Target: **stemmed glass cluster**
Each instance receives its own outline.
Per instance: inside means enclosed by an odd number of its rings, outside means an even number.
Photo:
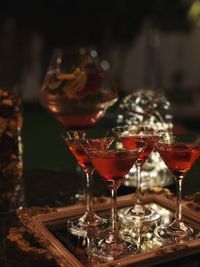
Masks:
[[[138,127],[123,126],[112,129],[114,135],[112,145],[106,148],[101,149],[97,149],[91,145],[84,148],[91,161],[93,166],[106,183],[111,192],[111,215],[110,226],[107,231],[97,235],[90,240],[89,250],[93,256],[108,260],[112,260],[127,254],[133,254],[141,250],[141,241],[136,241],[126,237],[120,232],[120,228],[131,224],[139,226],[138,229],[142,229],[141,226],[150,223],[155,225],[154,235],[159,239],[161,243],[170,243],[182,240],[189,237],[193,232],[192,227],[186,224],[182,218],[181,199],[182,185],[183,179],[192,166],[198,158],[200,153],[200,148],[199,143],[197,143],[188,136],[170,136],[162,132],[156,132],[144,127]],[[154,149],[158,152],[174,176],[177,183],[177,200],[175,218],[172,223],[166,226],[159,225],[160,216],[156,211],[145,206],[142,202],[142,198],[140,194],[141,181],[140,170],[145,161]],[[134,164],[136,165],[138,177],[138,187],[136,199],[132,207],[124,209],[117,210],[116,203],[116,196],[117,190]],[[133,231],[136,231],[137,227],[133,227]]]
[[[100,129],[97,133],[92,135],[92,131],[66,131],[63,137],[65,142],[86,174],[87,193],[86,204],[86,212],[79,218],[72,218],[68,220],[67,225],[68,229],[72,234],[87,237],[92,231],[96,237],[97,234],[99,236],[91,241],[92,254],[104,258],[114,258],[135,251],[135,245],[122,239],[119,233],[119,226],[116,199],[117,195],[117,191],[125,177],[133,166],[139,156],[146,147],[146,143],[139,139],[137,145],[134,149],[126,149],[120,141],[115,138],[111,132],[106,132],[102,131],[103,136],[100,135]],[[95,169],[106,183],[111,193],[111,213],[110,220],[99,217],[94,211],[92,197],[92,175]]]
[[[199,142],[195,135],[174,135],[160,131],[159,132],[144,126],[120,126],[114,128],[113,131],[115,135],[123,144],[128,150],[137,147],[138,140],[142,140],[146,143],[146,147],[135,162],[137,173],[137,184],[136,199],[132,207],[119,210],[119,215],[122,223],[127,224],[133,223],[140,226],[151,223],[156,223],[156,226],[161,218],[159,214],[152,209],[145,207],[141,200],[141,168],[153,150],[156,150],[160,155],[162,159],[173,175],[177,185],[177,190],[175,218],[167,227],[162,225],[158,227],[155,227],[155,235],[164,243],[168,243],[187,238],[193,233],[193,229],[182,220],[182,186],[183,180],[200,155],[200,147]]]
[[[155,235],[164,242],[171,242],[185,238],[193,234],[193,229],[182,220],[181,198],[182,183],[185,176],[199,156],[200,152],[199,144],[187,137],[173,136],[167,139],[164,133],[143,125],[125,126],[114,127],[108,134],[97,131],[97,135],[90,135],[88,128],[96,124],[98,120],[104,116],[108,108],[117,101],[118,95],[108,75],[97,62],[97,50],[73,47],[71,50],[65,49],[56,50],[40,91],[40,102],[48,111],[52,113],[65,128],[62,138],[85,173],[86,195],[86,211],[80,218],[70,218],[67,222],[67,227],[71,234],[78,236],[90,237],[88,250],[91,255],[106,260],[112,260],[127,254],[135,254],[139,246],[130,238],[124,238],[120,231],[121,226],[132,224],[136,225],[155,224]],[[174,176],[177,186],[177,208],[174,221],[166,227],[161,226],[157,227],[161,215],[152,208],[147,207],[142,201],[141,186],[141,173],[143,165],[153,150],[157,151]],[[101,217],[94,212],[92,194],[92,177],[95,170],[106,184],[111,194],[111,210],[110,219]],[[136,197],[132,206],[118,210],[116,201],[118,189],[134,165],[136,167],[137,179],[137,186]]]
[[[106,136],[99,138],[92,138],[86,135],[87,131],[84,131],[84,134],[76,132],[72,139],[65,136],[65,141],[68,146],[77,159],[79,163],[84,169],[88,178],[95,169],[102,178],[111,192],[111,213],[110,220],[97,216],[94,212],[91,203],[91,190],[88,191],[88,202],[86,212],[82,217],[77,220],[79,226],[84,227],[85,235],[90,239],[88,249],[89,253],[93,256],[105,260],[112,260],[128,254],[133,254],[139,251],[141,246],[141,241],[131,239],[124,236],[120,230],[125,225],[136,224],[138,227],[132,229],[139,230],[147,223],[155,224],[155,236],[164,242],[173,242],[188,237],[193,233],[193,229],[182,221],[181,202],[182,181],[185,176],[199,156],[200,146],[193,141],[188,140],[188,136],[180,140],[183,136],[169,136],[162,132],[158,132],[154,131],[148,127],[134,126],[120,126],[112,129],[111,136]],[[157,151],[173,174],[177,183],[177,208],[174,221],[166,227],[158,224],[161,215],[151,208],[149,208],[142,202],[141,189],[141,168],[153,150]],[[118,189],[134,164],[137,168],[138,182],[138,187],[135,200],[132,207],[117,210],[116,198]],[[68,224],[69,230],[76,235],[81,235],[81,232],[70,230],[70,228],[77,227],[74,220],[69,219]],[[73,147],[73,144],[78,144],[76,153]],[[83,222],[86,218],[86,228]]]

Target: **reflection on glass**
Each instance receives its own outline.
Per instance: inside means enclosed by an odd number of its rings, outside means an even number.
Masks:
[[[66,231],[66,218],[61,219],[57,219],[50,222],[45,225],[53,236],[68,250],[78,259],[83,266],[98,266],[102,261],[96,257],[92,257],[91,248],[94,236],[90,235],[87,237],[79,237],[71,234],[70,232]],[[166,252],[167,256],[170,251],[170,246],[157,237],[154,231],[155,226],[142,228],[142,226],[140,230],[141,237],[138,238],[138,234],[133,227],[133,225],[127,225],[120,228],[120,233],[122,238],[129,238],[128,241],[138,245],[134,253],[135,254],[146,253],[146,255],[150,254],[152,260],[152,253],[156,253],[154,255],[164,255]],[[167,226],[173,219],[173,212],[159,204],[155,203],[147,203],[146,205],[154,210],[159,213],[161,217],[161,221],[158,226],[161,225]],[[190,240],[196,240],[200,238],[199,231],[200,233],[200,228],[193,224],[194,233],[190,236]],[[103,217],[107,216],[108,211],[100,214]],[[119,256],[119,259],[124,259],[123,255]],[[176,245],[173,241],[172,246]],[[178,247],[174,248],[177,252]],[[136,243],[140,240],[140,244]],[[115,264],[114,260],[112,264]],[[190,221],[191,225],[193,223]]]

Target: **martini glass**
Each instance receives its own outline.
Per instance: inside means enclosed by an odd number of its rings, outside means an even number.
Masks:
[[[175,181],[177,185],[177,192],[176,207],[175,218],[172,223],[167,226],[163,227],[162,226],[156,229],[156,234],[161,238],[166,241],[172,241],[177,240],[175,241],[181,240],[190,236],[193,232],[192,227],[188,225],[183,221],[182,216],[182,207],[181,203],[182,197],[182,186],[183,180],[199,156],[200,146],[195,140],[194,136],[183,136],[175,136],[171,141],[169,140],[156,143],[156,148],[164,162],[172,173],[174,177]]]
[[[67,226],[69,231],[73,234],[79,236],[86,236],[88,232],[91,228],[98,228],[103,229],[108,226],[108,220],[99,217],[94,211],[93,207],[92,188],[92,184],[94,168],[89,157],[85,151],[84,148],[88,147],[92,147],[98,149],[105,149],[109,147],[113,140],[113,137],[106,136],[102,137],[102,135],[106,133],[103,131],[98,131],[98,136],[96,135],[92,137],[91,131],[79,131],[66,131],[63,138],[67,146],[70,150],[76,159],[78,163],[82,168],[85,174],[86,180],[85,182],[86,186],[86,212],[79,218],[73,218],[68,220]]]
[[[147,208],[142,202],[142,190],[141,186],[142,182],[141,175],[141,169],[153,150],[161,135],[161,132],[156,132],[153,128],[146,126],[141,126],[123,126],[113,127],[113,131],[117,137],[122,143],[126,149],[137,149],[138,145],[142,141],[146,143],[146,147],[139,156],[135,164],[136,167],[137,183],[136,199],[134,204],[132,207],[120,210],[119,214],[120,218],[124,224],[137,220],[138,223],[153,223],[159,220],[161,216],[157,212],[150,208]]]
[[[117,195],[117,191],[125,177],[136,161],[139,155],[142,151],[146,145],[144,142],[140,142],[140,146],[138,142],[138,147],[132,150],[112,148],[107,150],[103,149],[88,149],[88,154],[94,167],[99,174],[105,182],[110,190],[111,194],[111,228],[105,234],[105,232],[97,237],[94,237],[91,241],[89,252],[93,257],[97,257],[103,260],[112,260],[118,258],[123,255],[133,253],[135,252],[136,246],[130,242],[126,241],[121,238],[119,233],[120,229],[118,221],[117,207],[116,202]]]

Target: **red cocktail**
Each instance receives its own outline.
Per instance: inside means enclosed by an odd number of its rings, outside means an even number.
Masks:
[[[137,185],[137,189],[136,200],[132,208],[124,209],[120,210],[119,214],[120,218],[124,224],[131,222],[136,219],[141,221],[143,223],[148,222],[155,222],[160,218],[159,214],[152,209],[146,207],[142,204],[141,197],[141,183],[142,185],[141,176],[141,169],[146,160],[148,159],[151,153],[154,149],[155,145],[158,141],[161,135],[157,133],[153,129],[149,127],[131,126],[121,126],[113,128],[113,131],[126,149],[137,149],[141,142],[143,142],[147,145],[138,158],[136,162]]]
[[[88,154],[94,167],[99,174],[106,183],[111,192],[111,202],[112,206],[111,213],[111,227],[110,231],[103,235],[93,239],[91,243],[90,249],[92,254],[97,257],[108,260],[112,260],[128,253],[132,253],[136,250],[136,246],[122,239],[119,235],[119,229],[117,212],[116,199],[117,190],[133,165],[136,161],[139,155],[145,147],[144,143],[140,142],[140,146],[133,150],[120,149],[102,150],[96,150],[92,149],[88,150]]]
[[[100,151],[96,153],[94,152],[91,153],[91,160],[94,166],[97,171],[102,177],[110,189],[115,188],[113,189],[118,189],[130,169],[138,158],[138,152],[141,148],[141,144],[140,142],[140,147],[137,148],[137,150],[131,151],[108,151],[110,150],[104,151]]]
[[[174,176],[175,177],[179,177],[184,178],[185,174],[189,171],[191,167],[197,159],[199,155],[199,147],[198,145],[190,144],[164,144],[160,143],[162,144],[157,144],[157,149],[161,157]]]
[[[96,215],[93,209],[92,194],[91,190],[92,176],[94,169],[90,159],[84,148],[93,147],[97,149],[106,149],[112,143],[113,139],[112,137],[92,138],[86,138],[89,136],[89,132],[84,132],[84,139],[81,131],[79,136],[78,131],[74,132],[69,132],[64,136],[64,140],[68,147],[75,157],[80,166],[82,167],[86,175],[86,211],[84,215],[78,219],[71,218],[68,222],[68,229],[72,234],[80,236],[86,236],[88,231],[92,227],[98,227],[103,228],[108,226],[108,221]]]
[[[69,139],[66,141],[65,141],[70,150],[73,154],[81,167],[87,171],[88,167],[90,170],[92,167],[92,165],[89,157],[85,151],[84,148],[91,147],[94,149],[104,149],[108,147],[112,143],[113,139],[114,138],[108,137],[104,137],[106,138],[97,138],[91,139],[93,138],[83,139]]]
[[[134,133],[130,133],[130,136],[124,137],[120,137],[123,144],[125,148],[129,149],[133,149],[137,148],[138,144],[138,143],[142,141],[146,143],[146,147],[142,153],[140,155],[137,161],[137,165],[138,163],[141,167],[143,166],[145,162],[149,157],[160,137],[160,135],[145,134],[137,135],[131,135]]]
[[[198,158],[200,149],[198,144],[196,144],[193,135],[192,137],[192,141],[190,136],[175,136],[174,140],[165,142],[159,142],[156,146],[158,152],[163,160],[174,176],[175,180],[177,184],[177,206],[175,218],[173,222],[167,227],[163,228],[161,227],[157,229],[158,236],[162,237],[166,240],[178,240],[186,237],[192,234],[193,231],[191,227],[185,224],[182,219],[181,198],[182,187],[182,183],[183,179],[192,166]]]

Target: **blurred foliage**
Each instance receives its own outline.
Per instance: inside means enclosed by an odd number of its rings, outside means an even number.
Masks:
[[[192,0],[192,5],[191,5],[188,13],[188,17],[189,19],[192,23],[197,25],[200,26],[200,0],[194,0],[193,2]]]

